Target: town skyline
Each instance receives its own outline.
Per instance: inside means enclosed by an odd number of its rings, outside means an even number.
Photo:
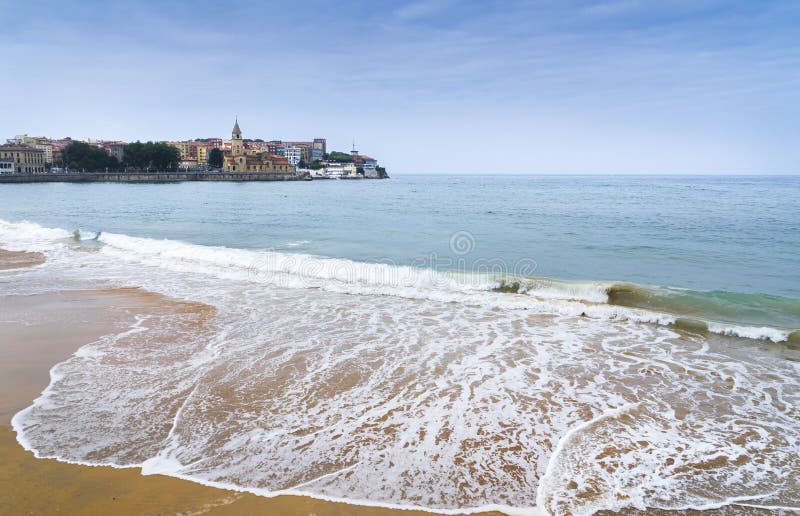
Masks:
[[[229,143],[231,139],[230,133],[207,135],[192,135],[185,137],[166,139],[154,138],[150,136],[131,138],[127,139],[110,137],[104,135],[44,134],[38,134],[33,131],[19,131],[0,136],[0,141],[4,140],[10,143],[25,137],[33,139],[45,139],[53,141],[76,141],[88,143],[122,143],[145,142],[173,143],[210,140],[218,140]],[[262,135],[252,135],[242,136],[245,142],[291,143],[310,143],[316,140],[323,140],[327,142],[327,138],[317,135],[310,139],[307,134],[301,137],[293,138],[279,138]],[[340,145],[333,148],[346,152],[357,150],[357,140],[353,137],[349,146]],[[234,116],[234,123],[239,124],[238,116]],[[327,143],[323,147],[327,149]]]
[[[385,167],[379,165],[378,160],[357,150],[354,143],[349,153],[328,149],[326,138],[290,141],[252,137],[246,139],[236,116],[229,138],[207,137],[184,140],[134,141],[63,137],[57,138],[19,134],[0,145],[0,178],[3,182],[81,180],[102,180],[130,182],[150,180],[242,180],[380,179],[388,177]]]

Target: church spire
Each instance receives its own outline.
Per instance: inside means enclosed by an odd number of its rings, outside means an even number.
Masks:
[[[238,116],[232,131],[231,148],[231,152],[233,156],[242,156],[245,154],[241,130],[238,123]]]

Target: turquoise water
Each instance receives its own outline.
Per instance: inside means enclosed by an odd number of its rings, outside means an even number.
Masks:
[[[475,259],[536,260],[536,275],[565,279],[612,280],[695,289],[768,294],[800,298],[800,177],[581,177],[525,176],[474,177],[402,176],[386,181],[321,181],[309,183],[194,183],[135,185],[112,184],[51,184],[3,185],[0,189],[0,218],[12,221],[27,220],[52,226],[123,233],[134,236],[176,239],[198,244],[246,248],[270,248],[364,261],[392,260],[402,264],[424,263],[434,254],[445,260],[464,258],[471,264]],[[460,230],[474,234],[474,250],[463,256],[450,252],[450,236]]]
[[[386,181],[319,181],[308,183],[57,184],[3,185],[0,189],[0,219],[11,221],[27,220],[51,227],[118,233],[149,238],[179,240],[200,245],[275,251],[470,272],[492,272],[570,280],[620,282],[663,287],[620,303],[662,309],[684,315],[708,316],[715,320],[795,329],[800,326],[800,201],[800,177],[498,176],[399,176]]]

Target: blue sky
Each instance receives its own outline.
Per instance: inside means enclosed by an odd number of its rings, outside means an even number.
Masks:
[[[228,135],[236,114],[246,137],[289,140],[328,137],[330,147],[348,151],[354,138],[360,151],[377,157],[395,173],[800,173],[800,1],[642,0],[555,1],[551,0],[459,1],[455,0],[242,2],[132,1],[127,2],[0,0],[0,37],[5,75],[0,81],[0,138],[22,133],[56,137],[165,140]]]

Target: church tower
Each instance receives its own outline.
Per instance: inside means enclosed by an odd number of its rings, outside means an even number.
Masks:
[[[237,117],[234,127],[232,131],[231,148],[231,154],[235,157],[244,155],[244,148],[243,144],[242,135],[238,122],[238,118]]]

